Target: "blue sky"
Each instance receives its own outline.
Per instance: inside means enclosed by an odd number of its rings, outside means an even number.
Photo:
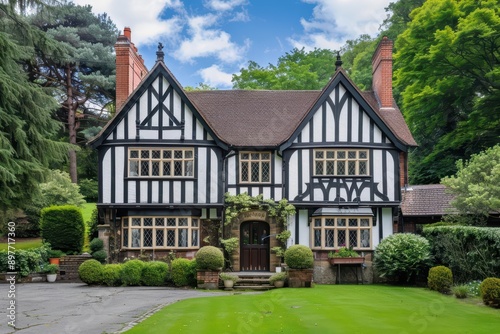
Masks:
[[[132,29],[132,39],[150,70],[155,63],[157,46],[160,41],[164,45],[165,63],[183,86],[196,86],[201,82],[223,89],[232,88],[231,77],[252,60],[263,66],[276,62],[278,58],[295,47],[310,50],[316,47],[337,50],[349,39],[355,39],[361,34],[378,35],[380,25],[387,14],[384,8],[388,6],[391,0],[191,0],[72,0],[79,5],[91,4],[95,13],[107,13],[120,30],[127,26]]]

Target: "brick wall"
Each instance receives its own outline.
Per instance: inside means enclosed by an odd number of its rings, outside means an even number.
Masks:
[[[392,56],[393,42],[385,36],[378,46],[372,58],[372,71],[373,76],[372,87],[378,98],[381,107],[392,108],[393,106],[392,77]]]

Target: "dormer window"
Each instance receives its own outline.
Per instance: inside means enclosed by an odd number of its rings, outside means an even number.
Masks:
[[[271,152],[240,152],[240,183],[271,183]]]
[[[314,151],[314,176],[368,176],[369,154],[368,150],[364,150],[354,149],[350,150],[340,149],[320,149]]]

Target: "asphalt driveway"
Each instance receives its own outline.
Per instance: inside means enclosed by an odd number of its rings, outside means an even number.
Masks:
[[[72,334],[84,333],[88,334],[117,333],[124,331],[162,307],[180,300],[194,297],[222,295],[226,292],[208,292],[191,289],[178,289],[163,287],[90,287],[81,283],[30,283],[26,284],[15,284],[15,298],[8,297],[9,291],[9,284],[0,284],[0,333],[32,334],[56,333],[61,334],[65,333]],[[15,300],[15,320],[17,331],[8,326],[10,300]]]

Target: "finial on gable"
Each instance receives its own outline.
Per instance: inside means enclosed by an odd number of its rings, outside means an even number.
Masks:
[[[160,43],[162,42],[158,43],[158,51],[156,52],[157,58],[156,62],[160,61],[164,61],[164,52],[162,51],[163,47],[162,43]]]
[[[343,63],[341,59],[340,52],[341,51],[337,51],[337,59],[335,63],[336,69],[337,70],[341,67]]]

